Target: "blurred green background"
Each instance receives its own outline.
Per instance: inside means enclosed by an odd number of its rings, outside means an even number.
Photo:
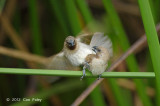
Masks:
[[[51,56],[61,51],[63,47],[63,43],[65,38],[70,35],[75,36],[79,35],[81,33],[86,33],[103,32],[109,36],[113,42],[114,52],[114,56],[111,61],[111,63],[123,53],[137,40],[145,33],[139,7],[137,0],[0,0],[0,45],[4,47],[19,50],[46,57]],[[81,81],[77,78],[60,78],[51,84],[46,82],[45,79],[38,76],[16,75],[4,75],[0,74],[0,106],[7,106],[12,104],[21,106],[25,105],[46,106],[52,105],[57,106],[66,106],[71,105],[74,100],[81,94],[83,90],[96,79],[85,79]],[[83,106],[105,106],[155,106],[155,79],[118,79],[110,78],[104,80],[102,84],[95,89],[81,104]],[[153,71],[153,68],[150,55],[148,48],[140,48],[139,52],[135,55],[130,56],[114,71],[132,71],[130,72],[139,71],[144,72]],[[10,57],[0,54],[0,67],[13,68],[42,68],[42,65],[33,64],[16,58]],[[149,0],[155,24],[159,23],[160,17],[160,0]],[[31,101],[29,102],[23,101],[24,98],[37,98],[42,99],[42,102]],[[11,101],[13,97],[16,101]],[[8,101],[5,99],[7,98],[11,99]]]

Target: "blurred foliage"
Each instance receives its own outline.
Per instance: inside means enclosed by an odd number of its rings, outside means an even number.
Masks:
[[[0,18],[3,17],[7,18],[12,27],[16,32],[30,52],[39,55],[45,56],[47,57],[55,54],[62,50],[64,40],[68,35],[76,36],[81,33],[93,33],[98,31],[103,32],[109,36],[113,42],[114,52],[114,56],[111,62],[113,61],[123,53],[138,39],[145,33],[142,20],[139,9],[139,6],[136,0],[105,0],[101,1],[97,0],[0,0]],[[15,75],[0,75],[0,106],[7,106],[11,104],[18,105],[16,104],[25,105],[41,105],[45,106],[52,105],[60,105],[68,106],[81,94],[84,89],[96,79],[89,79],[83,80],[83,82],[76,78],[57,78],[58,80],[49,85],[44,79],[37,76]],[[85,106],[91,105],[96,106],[96,105],[121,106],[146,106],[155,105],[154,96],[149,96],[145,89],[150,88],[155,91],[154,79],[137,80],[137,79],[132,80],[126,79],[131,82],[128,85],[123,82],[122,83],[128,86],[128,88],[120,85],[119,83],[119,79],[111,79],[103,82],[107,85],[105,87],[101,85],[96,88],[84,102],[80,105]],[[153,71],[153,67],[150,54],[148,49],[144,49],[134,56],[132,55],[115,70],[117,71]],[[14,68],[31,68],[27,62],[18,59],[0,55],[0,63],[1,67]],[[0,44],[6,47],[18,49],[11,37],[10,37],[7,29],[0,23]],[[149,0],[155,24],[159,23],[160,19],[160,0]],[[20,102],[16,101],[6,101],[7,98],[35,98],[43,99],[42,102],[26,102],[21,100]],[[36,68],[39,68],[36,64]],[[134,84],[136,88],[132,86]]]

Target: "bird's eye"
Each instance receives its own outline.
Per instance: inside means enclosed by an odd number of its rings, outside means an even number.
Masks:
[[[71,42],[68,41],[65,43],[69,44]]]
[[[100,51],[102,50],[98,49],[97,48],[98,52],[102,52]]]

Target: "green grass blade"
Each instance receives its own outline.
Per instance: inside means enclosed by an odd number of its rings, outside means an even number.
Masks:
[[[155,27],[154,21],[153,18],[150,7],[149,2],[148,0],[138,0],[139,4],[142,17],[143,21],[146,34],[149,47],[150,53],[151,53],[151,57],[153,65],[154,71],[155,71],[156,79],[157,95],[157,105],[160,105],[160,100],[159,102],[160,94],[160,82],[159,84],[160,78],[160,64],[159,66],[160,60],[160,49],[159,42],[157,34]]]
[[[1,14],[5,4],[6,0],[1,0],[0,3],[0,14]]]
[[[24,96],[24,94],[26,86],[25,82],[26,80],[25,81],[25,76],[20,75],[19,74],[16,78],[18,85],[17,84],[18,90],[17,88],[19,96],[20,97]]]
[[[69,32],[66,20],[64,19],[65,15],[63,13],[62,9],[60,8],[61,6],[59,0],[50,0],[51,6],[52,6],[52,10],[54,13],[57,19],[65,34],[68,35],[69,33]]]
[[[71,28],[73,33],[76,34],[79,32],[80,32],[81,28],[79,18],[78,20],[77,8],[76,8],[74,0],[65,0],[67,12],[68,12],[68,18],[71,25]],[[100,88],[101,87],[96,87],[94,91],[90,94],[90,98],[91,98],[94,105],[105,106],[105,102],[101,91]],[[91,19],[92,17],[88,8],[86,4],[85,6],[85,1],[77,1],[82,13],[82,15],[85,20],[86,21],[88,21],[85,23],[88,23],[93,20]],[[86,81],[88,86],[89,85],[95,80],[91,79],[87,79]],[[83,7],[83,11],[82,9]]]
[[[108,79],[110,86],[112,89],[111,89],[115,98],[117,102],[117,105],[120,106],[131,106],[128,104],[128,100],[127,103],[125,99],[127,99],[123,97],[126,95],[122,94],[121,90],[116,81],[116,79],[111,78],[109,79]]]
[[[52,70],[36,69],[28,69],[12,68],[0,68],[0,74],[15,74],[30,75],[44,75],[57,76],[72,77],[80,77],[82,76],[82,72],[80,71],[75,71],[59,70]],[[154,78],[155,76],[154,72],[105,72],[102,74],[102,78]],[[92,73],[87,71],[86,73],[86,77],[94,78],[98,78],[98,76],[93,76]]]
[[[123,28],[122,24],[115,9],[114,8],[112,2],[111,4],[111,0],[103,0],[103,2],[105,6],[105,8],[108,13],[110,19],[115,31],[118,38],[120,42],[122,48],[125,52],[130,46],[130,45],[125,32]],[[150,100],[145,91],[146,88],[144,84],[141,80],[135,79],[134,82],[135,82],[138,93],[142,101],[145,106],[151,106],[152,104]],[[135,55],[131,55],[126,59],[129,70],[133,72],[135,71],[139,71],[138,65],[134,56]]]
[[[76,0],[77,3],[79,8],[80,8],[80,10],[84,19],[86,23],[87,24],[88,24],[90,29],[94,31],[98,29],[97,27],[96,29],[97,25],[96,26],[95,21],[86,3],[86,1],[80,0]],[[116,92],[117,92],[117,96],[116,93],[115,94],[116,99],[117,98],[118,105],[121,106],[123,105],[121,104],[125,105],[124,102],[125,102],[124,98],[123,98],[118,95],[122,95],[120,90],[117,84],[116,82],[115,84],[114,78],[113,80],[109,80],[110,84],[113,89],[112,88],[113,92]],[[92,92],[94,93],[90,94],[94,96],[91,96],[92,100],[96,102],[95,103],[98,103],[94,105],[100,105],[100,106],[105,104],[104,103],[103,100],[101,103],[102,104],[100,104],[99,103],[98,100],[99,101],[103,99],[102,96],[97,97],[98,95],[96,96],[97,98],[96,99],[94,95],[96,95],[96,94],[93,92],[97,90],[97,91],[101,89],[98,87]],[[93,81],[88,81],[88,83],[90,83]]]
[[[79,8],[86,23],[87,24],[90,22],[94,21],[94,18],[93,18],[91,13],[89,9],[85,0],[76,0],[77,3]]]
[[[40,102],[32,101],[33,98],[38,98],[43,100],[43,101],[49,97],[55,94],[63,93],[66,92],[71,91],[75,89],[78,89],[84,87],[84,85],[82,81],[76,80],[73,80],[69,81],[65,81],[65,82],[54,85],[50,88],[46,90],[46,89],[37,93],[34,95],[30,97],[25,97],[32,100],[29,102],[24,102],[26,101],[17,102],[17,103],[10,105],[13,106],[28,106],[32,105],[36,103],[38,103]]]
[[[104,98],[101,91],[100,86],[98,86],[92,91],[93,92],[89,95],[92,100],[92,101],[94,105],[95,106],[107,106],[104,100]],[[87,79],[87,85],[93,84],[92,83],[96,80],[94,79]]]
[[[154,21],[156,24],[158,22],[158,18],[156,12],[156,8],[154,4],[156,2],[153,0],[149,0],[151,9],[153,15]]]
[[[87,26],[91,32],[94,32],[98,30],[98,31],[101,30],[102,30],[102,29],[98,23],[94,20],[94,17],[93,17],[91,12],[88,6],[87,5],[86,1],[82,0],[76,0],[78,6],[82,15],[85,22],[85,26]]]
[[[7,97],[12,97],[13,95],[12,89],[11,88],[10,90],[11,86],[6,76],[7,75],[1,75],[0,78],[0,82],[1,88],[0,86],[1,95],[5,95],[3,96],[5,97],[9,96]],[[5,82],[4,83],[4,81],[5,81]]]
[[[32,34],[33,39],[32,37],[33,41],[33,52],[37,54],[42,54],[42,47],[43,49],[42,44],[42,40],[40,31],[40,27],[38,19],[37,3],[37,0],[31,0],[27,1],[29,2],[29,8],[30,18],[30,22]]]
[[[42,101],[39,106],[49,106],[49,105],[48,101],[43,101],[45,102]]]
[[[94,18],[93,18],[91,13],[85,1],[81,0],[76,0],[76,1],[81,12],[86,24],[88,24],[89,29],[92,31],[94,31],[98,29],[97,23],[96,25],[95,22]],[[99,94],[101,93],[94,93],[97,92],[99,90],[100,92],[100,88],[98,87],[91,93],[91,97],[94,102],[95,105],[99,105],[104,105],[104,101],[102,101],[103,97],[102,99],[102,95]],[[110,84],[113,85],[112,87],[116,88],[111,90],[113,90],[113,91],[114,93],[115,91],[114,92],[115,89],[119,95],[121,94],[121,92],[117,84],[112,81],[109,80]],[[115,95],[115,96],[121,98],[116,100],[118,100],[118,104],[123,104],[125,101],[124,99],[119,96]],[[88,81],[89,85],[92,81]],[[99,102],[97,101],[101,101],[101,103]],[[96,104],[97,102],[98,104]],[[123,105],[119,105],[121,106]]]
[[[160,18],[160,13],[159,15],[160,11],[159,7],[160,5],[160,0],[149,0],[149,2],[152,13],[154,20],[155,23],[157,24],[159,22]]]
[[[71,26],[72,32],[75,36],[77,34],[81,31],[81,27],[78,15],[77,10],[75,5],[74,0],[63,0],[65,1],[66,11],[67,13],[70,26]]]
[[[159,10],[160,4],[160,0],[155,0],[155,4],[154,2],[155,8],[156,14],[155,14],[157,18],[156,22],[157,20],[156,24],[159,20],[160,22],[160,13],[159,15],[160,11],[160,8]]]
[[[153,72],[154,70],[153,71],[153,66],[150,53],[149,52],[148,50],[146,57],[146,63],[147,65],[146,69],[147,67],[146,71],[149,72]],[[149,79],[148,81],[148,85],[154,88],[155,88],[155,79]]]

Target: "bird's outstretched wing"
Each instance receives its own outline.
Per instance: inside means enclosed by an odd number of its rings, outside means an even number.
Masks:
[[[68,61],[64,55],[64,53],[62,52],[59,53],[51,57],[49,58],[51,58],[49,63],[47,67],[47,69],[64,70],[80,70],[80,67],[78,67],[71,65],[69,61]]]
[[[109,52],[110,56],[114,55],[113,54],[112,46],[112,42],[108,36],[104,36],[104,33],[99,32],[95,32],[97,33],[94,33],[92,38],[90,44],[91,47],[96,46],[100,47],[99,46],[106,48]]]
[[[97,32],[93,34],[81,34],[76,37],[77,41],[90,45],[91,47],[96,46],[101,46],[107,48],[108,52],[109,50],[110,56],[114,55],[112,53],[112,43],[110,39],[109,40],[108,36],[104,36],[104,33],[98,32]],[[53,56],[52,56],[47,68],[50,69],[65,70],[80,70],[80,67],[76,67],[72,65],[71,64],[68,60],[64,55],[64,52],[63,51],[59,53]]]

